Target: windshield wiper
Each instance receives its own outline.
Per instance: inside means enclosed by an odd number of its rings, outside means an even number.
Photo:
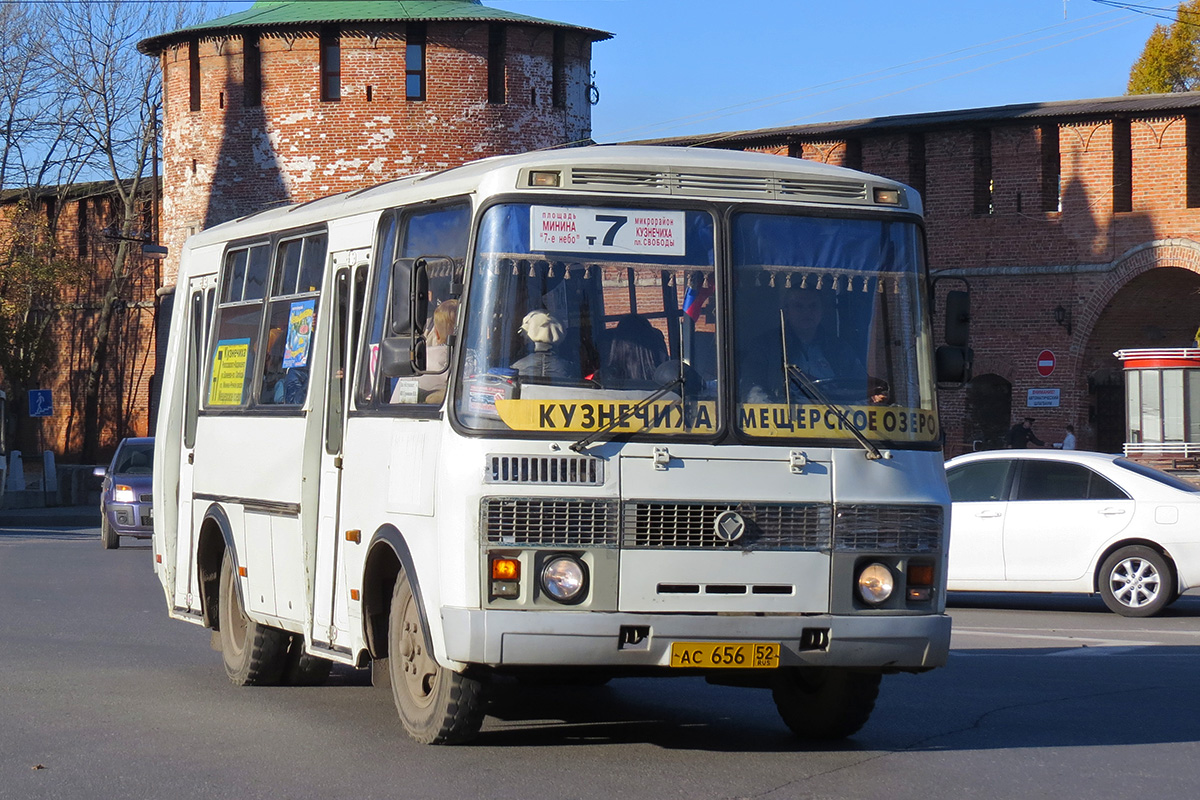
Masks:
[[[679,374],[633,405],[628,407],[609,422],[584,436],[569,446],[572,451],[587,455],[586,448],[602,436],[616,429],[633,416],[673,390],[679,387],[680,403],[684,402],[685,380],[685,365],[681,358]],[[648,423],[644,423],[635,433],[646,428]]]
[[[790,388],[793,382],[810,397],[834,412],[842,423],[843,428],[847,428],[866,451],[866,457],[870,460],[877,460],[885,457],[878,447],[863,435],[850,419],[847,411],[829,399],[822,389],[802,370],[788,360],[785,320],[781,309],[781,337],[785,383],[786,400],[790,414],[793,407]]]

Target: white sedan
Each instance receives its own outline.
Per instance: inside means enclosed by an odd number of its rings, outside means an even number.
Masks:
[[[952,459],[945,464],[953,504],[947,589],[954,591],[982,591],[1100,593],[1109,609],[1124,616],[1143,617],[1157,614],[1185,591],[1200,585],[1200,487],[1120,456],[1079,451],[1003,450],[974,453]]]

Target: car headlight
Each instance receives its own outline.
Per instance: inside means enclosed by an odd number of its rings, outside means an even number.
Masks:
[[[119,503],[132,503],[136,501],[136,495],[134,491],[130,486],[124,485],[115,485],[113,493],[113,501]]]
[[[565,556],[557,556],[548,560],[541,569],[540,580],[542,589],[553,599],[561,603],[572,603],[582,598],[586,583],[586,574],[583,566],[575,557]]]
[[[885,602],[892,594],[894,587],[894,580],[891,570],[885,565],[881,563],[872,563],[863,569],[859,574],[857,583],[860,596],[865,602],[875,605]]]

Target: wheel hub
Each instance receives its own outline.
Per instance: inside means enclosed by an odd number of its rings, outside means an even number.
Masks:
[[[1139,608],[1153,602],[1157,596],[1161,585],[1160,578],[1154,567],[1149,561],[1139,558],[1130,558],[1121,562],[1112,572],[1111,588],[1114,596],[1123,604],[1131,608]]]
[[[426,706],[431,702],[437,683],[438,666],[426,649],[415,598],[409,597],[405,603],[400,644],[400,654],[402,661],[402,672],[405,684],[409,694],[418,705]]]

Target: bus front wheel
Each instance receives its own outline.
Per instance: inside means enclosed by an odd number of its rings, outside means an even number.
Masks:
[[[405,573],[401,572],[396,581],[390,608],[387,665],[394,701],[403,726],[411,738],[422,744],[455,744],[467,741],[478,733],[484,717],[483,685],[480,681],[439,666],[428,647],[417,598]]]
[[[290,636],[285,632],[253,621],[246,614],[237,588],[232,557],[227,551],[222,564],[219,581],[218,619],[221,648],[226,674],[235,685],[270,685],[278,683],[285,664]]]
[[[877,698],[881,677],[879,673],[855,671],[843,668],[801,668],[786,669],[778,677],[772,689],[774,701],[782,719],[797,737],[811,741],[827,741],[845,738],[857,732],[868,720]]]

